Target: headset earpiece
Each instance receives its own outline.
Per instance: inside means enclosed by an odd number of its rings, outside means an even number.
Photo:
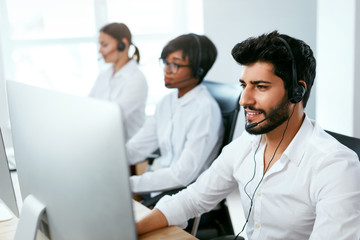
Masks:
[[[300,102],[303,98],[305,94],[305,88],[302,84],[298,83],[297,82],[296,86],[293,87],[292,95],[290,99],[290,102],[295,103],[296,103]]]
[[[292,65],[292,81],[291,86],[289,89],[289,101],[292,103],[296,103],[300,102],[303,98],[305,94],[306,90],[305,91],[305,86],[298,82],[297,78],[297,74],[296,63],[294,56],[290,47],[287,41],[284,39],[280,37],[277,38],[282,41],[287,49],[291,57]]]
[[[117,47],[119,51],[123,51],[125,48],[125,43],[124,42],[120,40],[118,43],[118,46]]]
[[[199,67],[195,72],[194,75],[195,78],[199,79],[203,76],[204,70],[203,69]]]
[[[199,51],[198,60],[196,65],[196,69],[194,69],[193,74],[194,78],[200,79],[202,78],[204,73],[204,69],[200,67],[202,55],[202,52],[201,45],[199,37],[195,34],[191,34],[196,40],[197,42]]]

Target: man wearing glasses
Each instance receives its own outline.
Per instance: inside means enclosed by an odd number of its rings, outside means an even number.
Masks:
[[[223,134],[223,128],[221,112],[216,102],[201,82],[216,60],[217,52],[215,45],[207,37],[194,34],[186,34],[173,39],[163,48],[159,62],[163,65],[165,87],[177,90],[165,96],[157,105],[154,116],[148,119],[144,125],[139,131],[127,144],[128,158],[131,165],[135,164],[145,160],[155,149],[160,149],[161,157],[142,175],[130,177],[131,191],[146,199],[163,191],[187,186],[197,178],[208,167],[218,154]]]

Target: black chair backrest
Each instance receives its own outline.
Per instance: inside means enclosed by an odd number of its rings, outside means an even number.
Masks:
[[[356,152],[360,160],[360,139],[358,138],[348,136],[333,132],[326,130],[324,130],[338,140],[341,143],[351,149],[355,152]]]
[[[222,113],[223,121],[225,130],[224,131],[224,135],[223,142],[222,146],[224,146],[231,142],[233,137],[237,120],[238,115],[240,110],[239,102],[241,93],[241,88],[239,84],[233,84],[216,82],[204,80],[203,83],[207,88],[210,93],[218,103]]]

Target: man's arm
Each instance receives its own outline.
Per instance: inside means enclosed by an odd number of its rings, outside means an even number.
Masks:
[[[139,235],[155,230],[161,228],[168,226],[168,222],[165,216],[160,210],[156,209],[154,209],[147,215],[142,219],[136,223],[137,231]]]
[[[323,156],[328,161],[320,161],[321,165],[316,168],[319,172],[315,172],[312,189],[313,189],[314,202],[316,202],[316,217],[312,233],[309,239],[360,239],[360,184],[360,166],[359,161],[355,153],[349,154],[349,152],[339,150],[335,154]]]

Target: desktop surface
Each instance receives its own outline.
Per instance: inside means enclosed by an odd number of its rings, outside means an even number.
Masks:
[[[138,239],[141,240],[169,240],[167,239],[176,240],[194,240],[198,238],[196,238],[185,231],[176,226],[172,226],[164,228],[151,232],[139,236]],[[13,219],[5,222],[0,222],[0,240],[13,240],[14,238],[16,227],[18,220],[15,216]],[[150,210],[138,202],[133,201],[133,205],[134,215],[136,220],[140,219],[144,216],[150,212]],[[40,231],[38,233],[36,240],[48,240]]]

